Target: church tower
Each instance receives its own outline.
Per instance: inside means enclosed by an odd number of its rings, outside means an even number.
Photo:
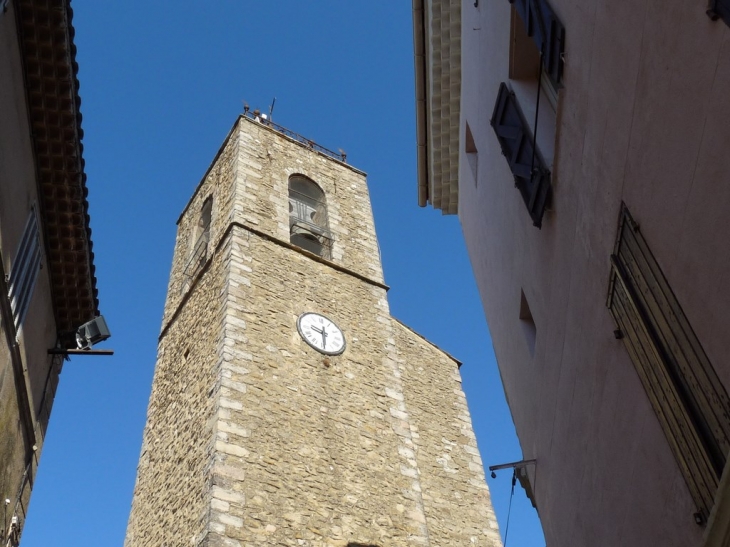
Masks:
[[[273,545],[318,547],[497,546],[501,544],[459,374],[458,362],[390,315],[365,174],[345,162],[345,158],[247,111],[238,119],[180,217],[153,384],[125,547],[247,547]]]

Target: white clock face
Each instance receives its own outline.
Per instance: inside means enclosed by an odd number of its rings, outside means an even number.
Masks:
[[[323,354],[332,355],[337,355],[342,353],[345,348],[345,340],[344,335],[340,329],[334,323],[324,316],[314,313],[304,313],[299,318],[297,322],[297,327],[300,334],[305,341],[312,347]]]

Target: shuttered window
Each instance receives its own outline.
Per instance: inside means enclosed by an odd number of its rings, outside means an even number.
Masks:
[[[35,208],[31,208],[15,258],[11,266],[8,282],[8,291],[15,326],[17,330],[24,320],[40,269],[41,259],[41,252],[38,221]]]
[[[523,21],[527,33],[536,43],[538,50],[543,51],[543,67],[556,89],[561,84],[564,63],[563,58],[565,43],[565,29],[546,0],[509,0]]]
[[[493,114],[490,122],[495,132],[501,147],[502,153],[506,158],[514,178],[516,187],[520,192],[535,226],[541,227],[542,218],[551,194],[550,172],[540,154],[533,146],[533,136],[523,116],[514,94],[505,83],[501,83]]]
[[[616,334],[624,343],[658,418],[700,514],[705,522],[709,514],[730,446],[730,403],[726,392],[680,306],[626,206],[622,205],[619,229],[614,253],[611,257],[612,268],[609,287],[608,304],[617,326]]]
[[[710,6],[707,12],[713,20],[720,18],[730,27],[730,0],[710,0]]]

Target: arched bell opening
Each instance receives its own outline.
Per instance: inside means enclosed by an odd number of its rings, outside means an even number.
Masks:
[[[292,175],[289,179],[289,212],[290,242],[294,245],[327,259],[331,258],[332,239],[329,229],[327,210],[325,195],[321,188],[312,180],[302,175]]]

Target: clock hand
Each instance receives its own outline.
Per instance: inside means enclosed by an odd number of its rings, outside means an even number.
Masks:
[[[323,343],[323,349],[325,349],[326,345],[326,339],[327,335],[325,327],[323,326],[322,330],[320,331],[322,335]]]

